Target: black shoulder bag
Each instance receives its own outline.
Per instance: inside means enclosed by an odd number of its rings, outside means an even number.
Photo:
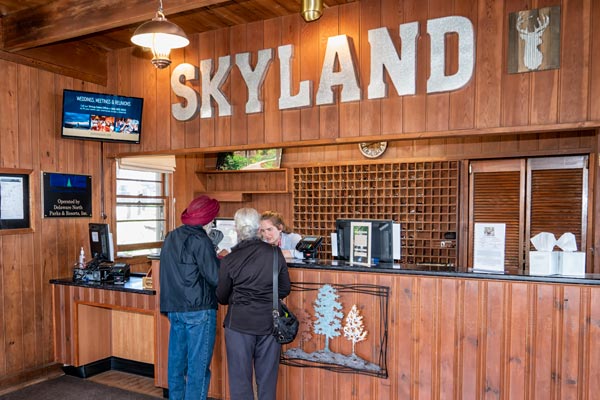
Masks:
[[[281,344],[286,344],[292,342],[295,338],[298,331],[299,323],[296,317],[278,297],[278,276],[279,272],[278,265],[278,253],[277,248],[274,248],[273,267],[273,334],[277,342]]]

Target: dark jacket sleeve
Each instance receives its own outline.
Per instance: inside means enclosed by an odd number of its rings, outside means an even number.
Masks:
[[[201,243],[195,254],[197,255],[196,262],[198,263],[200,274],[209,285],[213,287],[217,287],[220,262],[212,245],[212,242],[206,237],[202,239],[207,243]]]
[[[216,290],[216,294],[217,300],[220,304],[227,305],[232,291],[233,282],[228,272],[229,268],[225,265],[222,265],[219,271],[219,275],[218,282]]]
[[[278,294],[280,299],[282,299],[288,296],[291,290],[291,285],[287,263],[280,250],[278,249],[279,253],[280,252],[278,261],[279,261]]]

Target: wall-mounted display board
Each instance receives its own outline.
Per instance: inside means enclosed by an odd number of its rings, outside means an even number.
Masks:
[[[92,217],[92,197],[91,176],[85,175],[54,173],[42,172],[43,199],[43,218],[59,218]]]
[[[30,204],[30,171],[18,170],[0,169],[0,230],[26,229],[31,227]]]
[[[401,263],[419,264],[433,268],[457,266],[456,237],[458,222],[458,199],[459,161],[432,161],[427,162],[389,162],[352,165],[328,165],[297,167],[293,171],[294,231],[303,235],[318,235],[326,237],[319,258],[330,258],[331,252],[330,233],[335,231],[335,221],[340,218],[353,219],[391,219],[401,225],[401,240],[402,256]]]

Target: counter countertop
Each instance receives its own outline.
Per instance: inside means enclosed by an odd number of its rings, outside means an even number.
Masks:
[[[337,260],[316,260],[312,261],[296,259],[287,259],[288,266],[292,268],[298,268],[343,271],[355,272],[384,273],[430,276],[435,276],[455,278],[464,278],[520,281],[568,284],[600,285],[600,274],[585,274],[585,276],[541,275],[531,275],[527,272],[519,273],[502,273],[475,271],[471,270],[466,272],[456,271],[454,267],[425,265],[382,264],[374,265],[370,267],[351,265],[349,262]]]
[[[72,286],[76,286],[109,290],[113,291],[130,292],[142,294],[155,295],[156,291],[153,289],[143,289],[142,279],[144,274],[137,275],[131,274],[129,281],[122,284],[118,284],[102,282],[82,281],[75,281],[71,278],[63,278],[51,279],[48,283],[54,284]]]

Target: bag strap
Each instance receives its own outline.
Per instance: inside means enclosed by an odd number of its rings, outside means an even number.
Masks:
[[[277,250],[274,246],[273,249],[273,254],[274,252],[273,259],[273,312],[279,312],[278,301],[278,254]]]

